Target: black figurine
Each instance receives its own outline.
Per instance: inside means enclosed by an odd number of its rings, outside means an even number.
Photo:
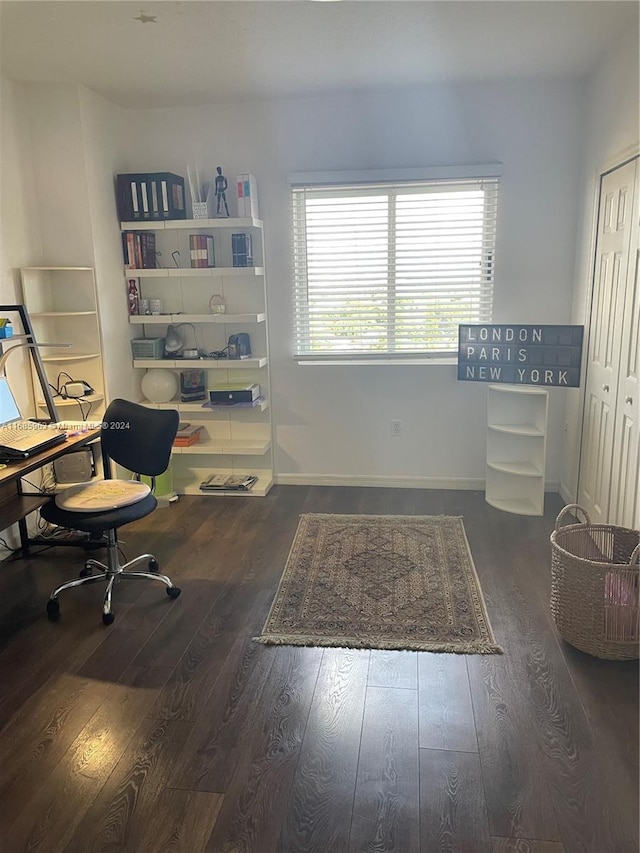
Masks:
[[[226,192],[228,184],[226,179],[222,173],[222,167],[218,166],[217,169],[217,174],[215,178],[215,192],[217,203],[216,216],[222,216],[222,206],[224,205],[225,216],[229,217],[229,212],[226,197]]]

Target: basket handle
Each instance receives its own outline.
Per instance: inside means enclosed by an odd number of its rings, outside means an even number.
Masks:
[[[629,561],[630,565],[634,565],[637,561],[640,565],[640,542],[634,549],[632,553]]]
[[[570,513],[577,516],[577,514],[572,511],[577,510],[584,516],[585,522],[589,526],[591,523],[589,516],[585,509],[578,504],[569,504],[562,509],[556,518],[555,529],[557,531],[564,516]]]

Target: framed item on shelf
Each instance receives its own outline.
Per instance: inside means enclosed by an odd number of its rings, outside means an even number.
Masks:
[[[190,402],[202,400],[206,400],[206,374],[205,370],[191,369],[193,370],[184,370],[180,372],[180,398],[181,402]]]

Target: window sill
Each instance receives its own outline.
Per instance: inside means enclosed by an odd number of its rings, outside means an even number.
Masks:
[[[388,359],[383,358],[377,359],[314,359],[296,359],[299,366],[403,366],[457,366],[458,360],[457,356],[430,358],[414,358],[400,359],[402,358]]]

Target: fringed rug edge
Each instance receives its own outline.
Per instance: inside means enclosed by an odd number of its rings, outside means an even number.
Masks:
[[[505,654],[500,646],[486,642],[464,643],[452,643],[436,642],[432,643],[418,642],[379,641],[371,640],[366,641],[355,638],[331,638],[308,636],[270,635],[262,635],[252,638],[254,642],[266,645],[343,648],[381,650],[415,651],[462,654]]]

